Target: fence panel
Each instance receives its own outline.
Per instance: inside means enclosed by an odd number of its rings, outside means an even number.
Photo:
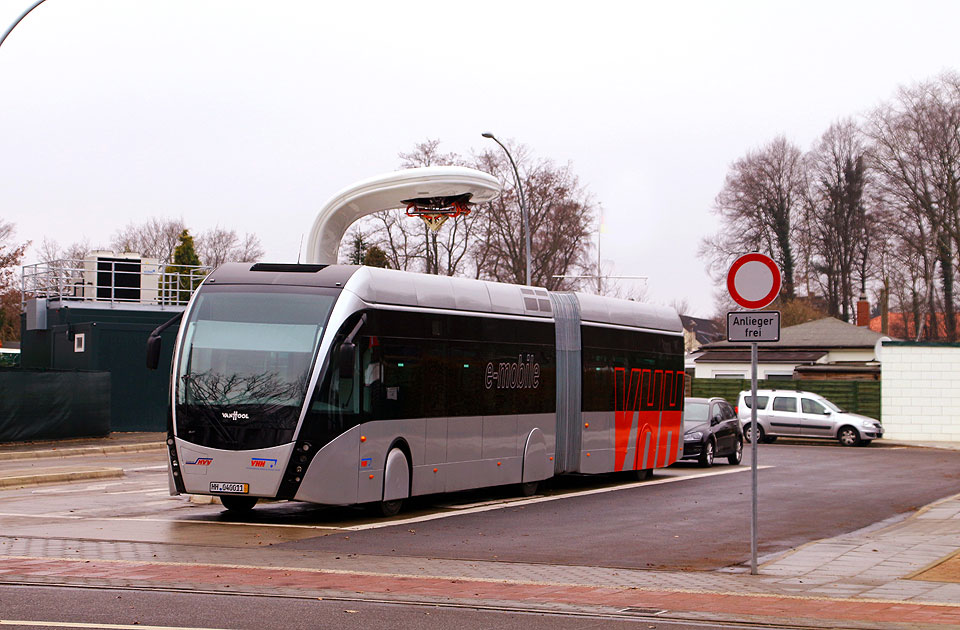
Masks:
[[[37,370],[8,368],[0,368],[0,442],[71,438],[107,435],[110,430],[110,374],[105,372]]]

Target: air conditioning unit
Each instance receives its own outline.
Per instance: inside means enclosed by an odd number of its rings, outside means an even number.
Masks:
[[[83,263],[83,299],[95,301],[154,304],[158,303],[159,280],[163,270],[156,259],[142,257],[136,252],[115,253],[109,250],[97,250],[90,253]]]

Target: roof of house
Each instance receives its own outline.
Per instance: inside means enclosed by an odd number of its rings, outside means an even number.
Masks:
[[[760,349],[813,349],[872,348],[883,335],[866,327],[859,327],[831,317],[816,320],[782,328],[779,341],[760,343]],[[704,349],[716,350],[748,347],[749,344],[721,341],[707,345]]]
[[[695,335],[697,341],[701,344],[706,344],[718,341],[724,339],[724,327],[722,323],[715,320],[709,319],[699,318],[687,315],[680,315],[681,322],[684,330],[691,332]]]
[[[767,350],[758,352],[758,363],[807,363],[814,362],[826,355],[827,351],[788,351]],[[749,350],[731,348],[722,350],[708,350],[704,352],[695,359],[695,363],[749,363],[751,359],[751,354]]]

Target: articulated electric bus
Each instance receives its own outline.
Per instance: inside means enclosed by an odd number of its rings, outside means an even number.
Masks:
[[[633,471],[640,477],[676,461],[682,453],[683,341],[680,320],[672,309],[579,293],[550,292],[540,288],[356,266],[229,263],[207,276],[183,314],[173,358],[168,435],[170,492],[217,495],[228,510],[248,510],[262,497],[341,505],[377,503],[385,515],[396,513],[407,497],[518,483],[526,493],[535,492],[538,482],[557,474]]]

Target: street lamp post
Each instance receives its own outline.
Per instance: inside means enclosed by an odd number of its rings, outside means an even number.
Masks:
[[[522,185],[517,167],[508,149],[491,132],[483,132],[482,137],[494,140],[503,150],[506,154],[513,169],[518,190],[520,207],[523,227],[525,244],[525,253],[526,285],[531,285],[531,237],[528,216],[525,203]]]

